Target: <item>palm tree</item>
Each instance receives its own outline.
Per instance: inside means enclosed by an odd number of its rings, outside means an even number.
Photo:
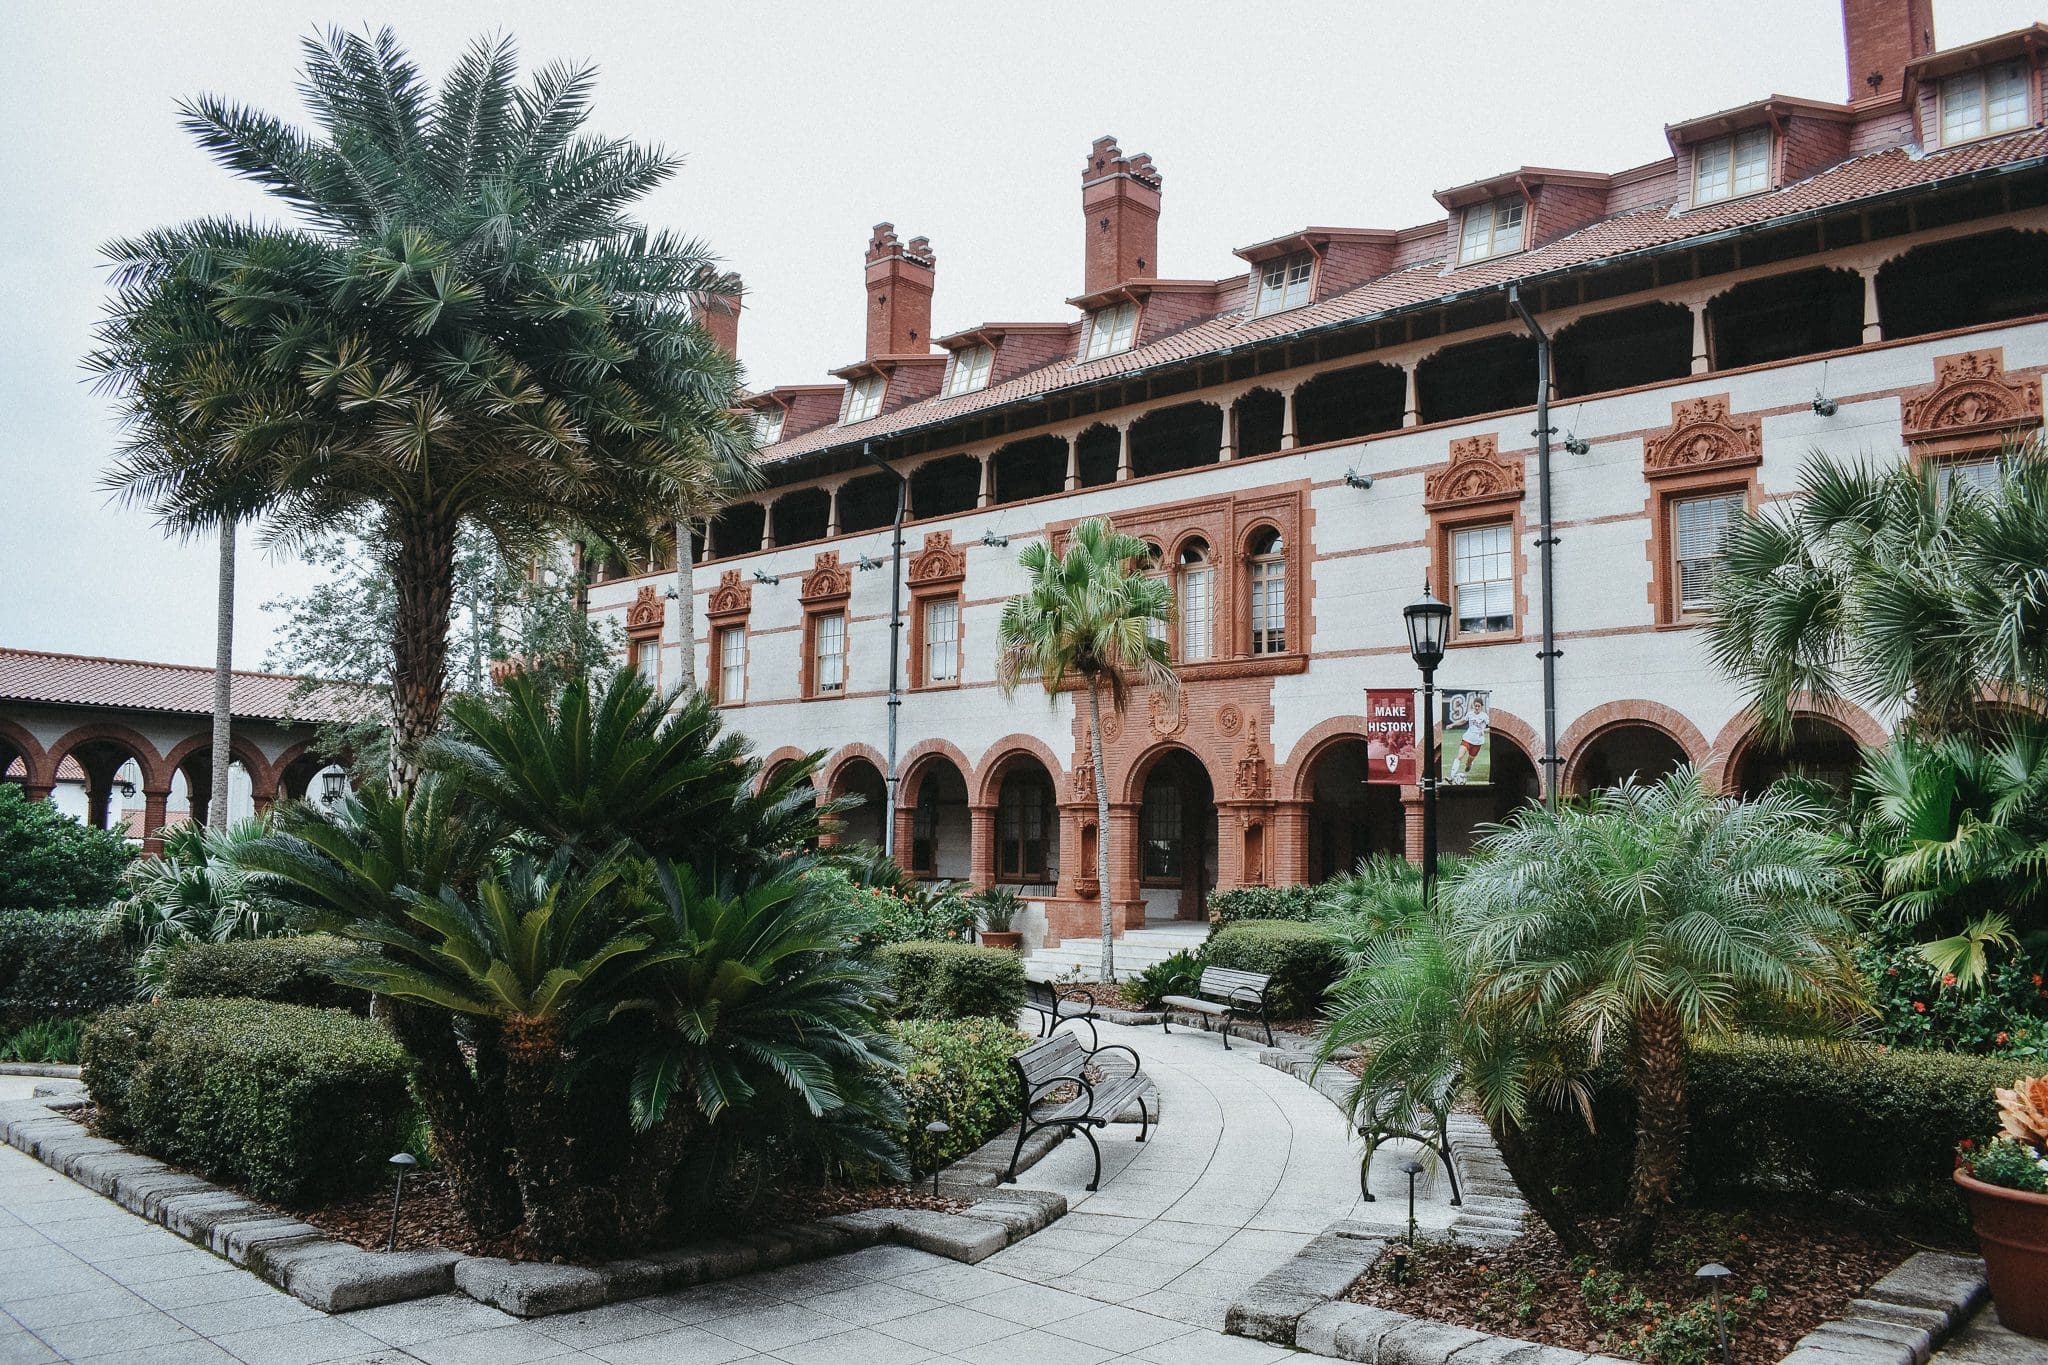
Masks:
[[[1881,709],[1904,705],[1917,725],[1939,731],[1978,724],[1983,699],[1996,694],[2038,706],[2048,695],[2048,456],[2039,437],[2010,445],[2001,457],[1999,482],[1989,491],[1950,482],[1936,465],[1877,467],[1816,453],[1802,469],[1803,497],[1788,510],[1769,508],[1742,518],[1725,539],[1724,569],[1714,583],[1709,645],[1718,665],[1747,688],[1771,732],[1786,739],[1799,702],[1847,697]]]
[[[1097,808],[1097,875],[1100,894],[1103,980],[1114,980],[1114,924],[1111,898],[1108,792],[1102,749],[1102,702],[1105,691],[1116,714],[1126,710],[1133,682],[1170,692],[1178,686],[1161,629],[1172,618],[1173,602],[1168,584],[1143,572],[1152,552],[1143,540],[1116,532],[1107,518],[1090,518],[1073,527],[1063,554],[1055,554],[1047,541],[1034,542],[1023,550],[1018,561],[1031,578],[1030,588],[1006,602],[999,623],[998,682],[1007,697],[1026,676],[1036,677],[1051,700],[1076,676],[1085,684],[1088,696],[1091,763]]]
[[[1555,1054],[1561,1044],[1582,1048],[1591,1065],[1612,1049],[1620,1052],[1637,1106],[1636,1145],[1627,1210],[1612,1250],[1618,1264],[1641,1265],[1676,1187],[1686,1141],[1686,1049],[1697,1038],[1725,1035],[1764,1011],[1817,1029],[1846,1023],[1862,994],[1847,948],[1858,888],[1825,827],[1826,811],[1791,790],[1775,789],[1753,800],[1710,795],[1689,767],[1651,785],[1627,783],[1555,812],[1527,806],[1487,836],[1462,876],[1449,888],[1454,938],[1468,945],[1472,1017],[1525,1040],[1524,1056]],[[1472,1076],[1487,1112],[1518,1115],[1530,1082],[1527,1066],[1482,1065]]]
[[[437,729],[443,699],[456,536],[463,524],[480,525],[511,551],[570,529],[645,544],[662,508],[681,506],[702,487],[746,481],[750,431],[734,412],[738,366],[694,320],[692,302],[734,287],[701,243],[634,224],[623,210],[672,175],[679,162],[663,150],[585,134],[593,71],[551,64],[521,85],[509,38],[475,42],[433,93],[390,30],[308,39],[302,88],[318,128],[314,134],[214,95],[186,102],[183,123],[222,166],[280,197],[298,219],[292,228],[241,231],[245,240],[208,261],[206,306],[255,363],[225,367],[188,387],[185,403],[222,413],[219,432],[199,450],[131,447],[110,479],[178,523],[219,516],[218,494],[227,474],[261,483],[272,542],[298,544],[335,525],[367,516],[389,565],[398,598],[393,647],[393,780],[405,786],[417,778],[416,748]],[[141,288],[182,266],[151,239],[113,248],[123,277]],[[129,407],[146,384],[125,362],[108,369]],[[171,235],[223,236],[231,227],[209,222]]]

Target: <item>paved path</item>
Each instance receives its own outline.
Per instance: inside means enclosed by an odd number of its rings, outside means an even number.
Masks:
[[[1143,1146],[1121,1125],[1105,1138],[1105,1189],[1087,1195],[1087,1144],[1068,1142],[1027,1176],[1028,1183],[1067,1192],[1074,1211],[1055,1225],[974,1268],[901,1247],[883,1247],[591,1312],[524,1322],[456,1295],[327,1317],[11,1150],[0,1146],[0,1365],[34,1365],[64,1359],[161,1365],[238,1360],[257,1365],[424,1361],[429,1365],[517,1365],[544,1360],[693,1365],[746,1362],[917,1365],[921,1362],[1154,1362],[1158,1365],[1267,1365],[1293,1353],[1217,1333],[1227,1302],[1334,1220],[1371,1209],[1383,1217],[1403,1217],[1406,1203],[1359,1204],[1356,1159],[1335,1109],[1297,1080],[1259,1064],[1251,1047],[1225,1054],[1216,1037],[1105,1027],[1104,1037],[1135,1043],[1164,1095],[1167,1123]],[[1405,1178],[1391,1172],[1397,1151],[1375,1160],[1374,1191],[1405,1200]],[[1441,1226],[1451,1212],[1432,1197],[1418,1210],[1423,1222]],[[24,1096],[32,1085],[0,1079],[0,1099]]]

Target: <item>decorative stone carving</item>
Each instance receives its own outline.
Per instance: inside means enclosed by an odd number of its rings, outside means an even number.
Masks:
[[[1166,693],[1156,690],[1150,693],[1148,708],[1151,729],[1160,739],[1168,738],[1179,734],[1186,729],[1188,718],[1188,705],[1185,689],[1175,688],[1170,698]]]
[[[665,602],[652,584],[640,587],[633,602],[627,607],[626,626],[629,635],[638,636],[659,634],[665,619]]]
[[[1220,733],[1226,736],[1236,736],[1243,724],[1243,714],[1235,703],[1225,703],[1217,712],[1217,727]]]
[[[1264,751],[1258,735],[1255,729],[1249,737],[1244,753],[1237,759],[1234,782],[1236,796],[1241,800],[1264,800],[1269,794],[1271,773],[1269,760]]]
[[[1902,430],[1906,440],[1923,440],[1993,433],[2010,428],[2039,426],[2042,420],[2041,390],[2039,382],[2006,378],[2001,349],[1993,348],[1936,359],[1936,382],[1903,399]]]
[[[1077,761],[1071,772],[1070,786],[1074,801],[1095,801],[1096,793],[1092,756],[1084,753]]]
[[[964,578],[966,556],[964,548],[953,547],[951,531],[942,530],[926,533],[922,550],[911,559],[908,570],[908,581],[916,586],[934,584]]]
[[[1651,478],[1749,466],[1761,462],[1761,418],[1731,416],[1729,396],[1715,395],[1672,404],[1672,426],[1663,434],[1645,440],[1644,474]]]
[[[751,606],[751,584],[744,582],[738,569],[728,569],[722,573],[718,585],[710,595],[706,613],[712,617],[729,617],[749,613]]]
[[[1105,748],[1115,745],[1120,739],[1123,731],[1123,717],[1114,710],[1107,710],[1102,717],[1101,736]]]
[[[837,551],[822,551],[817,554],[813,570],[803,577],[800,597],[805,602],[849,596],[851,587],[851,569],[841,565]]]
[[[1498,438],[1491,433],[1453,440],[1447,464],[1425,473],[1425,506],[1431,508],[1472,503],[1519,499],[1525,493],[1525,469],[1521,459],[1499,457]]]

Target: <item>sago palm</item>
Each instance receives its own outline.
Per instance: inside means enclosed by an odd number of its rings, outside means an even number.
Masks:
[[[1449,894],[1454,935],[1469,946],[1474,1016],[1524,1037],[1583,1046],[1589,1064],[1613,1050],[1623,1059],[1637,1105],[1636,1145],[1626,1217],[1612,1250],[1619,1263],[1641,1264],[1674,1193],[1686,1143],[1686,1052],[1693,1039],[1727,1034],[1762,1011],[1814,1028],[1844,1026],[1861,1003],[1861,988],[1847,951],[1858,885],[1824,826],[1825,813],[1789,790],[1773,790],[1753,800],[1710,795],[1690,768],[1683,768],[1654,785],[1627,783],[1555,812],[1526,806],[1488,836]],[[1485,1077],[1475,1077],[1484,1104],[1512,1113],[1518,1102],[1510,1091],[1488,1099]]]
[[[1173,616],[1173,595],[1166,581],[1146,574],[1152,551],[1142,539],[1116,532],[1108,518],[1089,518],[1072,528],[1063,552],[1055,554],[1048,541],[1035,541],[1020,553],[1019,563],[1030,577],[1030,587],[1004,604],[999,626],[998,682],[1007,696],[1026,678],[1035,678],[1052,700],[1076,678],[1087,688],[1090,750],[1097,809],[1097,874],[1100,896],[1103,980],[1114,980],[1114,923],[1110,880],[1109,795],[1102,749],[1102,705],[1105,692],[1113,711],[1123,713],[1135,685],[1171,691],[1178,685],[1162,630]]]
[[[221,491],[253,476],[263,485],[271,540],[294,544],[367,514],[398,590],[393,652],[394,780],[410,783],[416,746],[436,729],[442,705],[456,534],[468,522],[513,547],[571,528],[637,544],[676,507],[748,477],[749,429],[731,410],[739,389],[736,364],[695,320],[704,299],[731,297],[737,286],[700,243],[633,223],[626,209],[674,174],[678,160],[662,150],[585,133],[594,73],[552,64],[521,84],[509,38],[476,42],[433,91],[388,29],[369,36],[337,32],[306,42],[302,92],[318,128],[312,132],[214,95],[184,104],[185,126],[223,167],[273,193],[294,215],[293,227],[253,232],[209,263],[206,306],[260,362],[194,378],[184,403],[226,413],[220,429],[200,450],[131,446],[110,477],[175,522],[218,517]],[[182,266],[156,239],[111,248],[118,270],[137,289]],[[154,381],[124,363],[108,369],[127,403]],[[224,224],[199,224],[188,235],[227,236]]]

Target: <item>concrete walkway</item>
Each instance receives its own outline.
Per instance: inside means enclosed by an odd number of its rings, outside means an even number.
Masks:
[[[1055,1225],[973,1268],[905,1248],[880,1248],[588,1312],[526,1322],[456,1295],[327,1317],[7,1148],[0,1148],[0,1364],[242,1361],[257,1365],[420,1360],[431,1365],[516,1365],[543,1360],[675,1365],[757,1362],[916,1365],[920,1362],[1154,1362],[1158,1365],[1266,1365],[1293,1353],[1215,1332],[1231,1299],[1339,1217],[1405,1218],[1405,1178],[1391,1169],[1401,1153],[1385,1149],[1375,1163],[1374,1189],[1391,1197],[1376,1206],[1358,1202],[1356,1157],[1337,1111],[1302,1083],[1259,1062],[1253,1047],[1226,1053],[1216,1037],[1105,1026],[1104,1039],[1135,1044],[1164,1096],[1166,1124],[1141,1146],[1134,1127],[1115,1126],[1104,1139],[1105,1188],[1090,1196],[1086,1143],[1068,1142],[1028,1174],[1026,1183],[1067,1193],[1074,1211]],[[1418,1208],[1421,1221],[1440,1227],[1452,1212],[1433,1196]],[[31,1084],[2,1084],[0,1099],[26,1095]]]

